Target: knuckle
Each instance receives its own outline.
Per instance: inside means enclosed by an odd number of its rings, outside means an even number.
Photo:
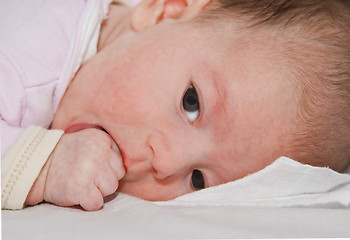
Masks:
[[[116,181],[109,180],[107,181],[106,181],[104,186],[103,189],[103,196],[107,196],[114,193],[117,190],[118,186],[118,182]]]
[[[114,193],[117,189],[119,185],[117,177],[115,173],[111,171],[105,171],[103,175],[100,176],[97,183],[98,183],[98,187],[103,195],[103,196],[107,196]]]

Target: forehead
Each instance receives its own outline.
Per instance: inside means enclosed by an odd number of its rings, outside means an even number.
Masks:
[[[200,52],[205,53],[222,52],[230,40],[230,36],[226,32],[224,28],[217,28],[213,25],[200,24],[192,21],[176,22],[169,20],[170,22],[161,23],[151,28],[144,32],[145,37],[149,39],[148,41],[149,45],[153,45],[154,48],[166,48],[167,51],[171,51],[170,49],[176,50],[177,52],[181,49],[186,49],[186,58],[190,57],[195,52],[200,49]],[[140,42],[139,45],[144,45],[146,42]],[[153,44],[155,40],[158,44]]]

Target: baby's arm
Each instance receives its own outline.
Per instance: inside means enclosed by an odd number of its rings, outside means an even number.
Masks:
[[[86,129],[77,133],[64,134],[42,170],[39,176],[33,186],[26,200],[26,205],[34,205],[44,200],[60,206],[65,206],[80,205],[86,210],[90,211],[100,209],[103,204],[103,197],[114,193],[118,187],[118,181],[124,176],[125,172],[120,154],[113,150],[113,141],[109,135],[102,131],[97,129]]]

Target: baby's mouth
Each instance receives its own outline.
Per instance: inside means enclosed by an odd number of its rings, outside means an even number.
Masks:
[[[93,128],[98,129],[107,133],[112,140],[112,149],[116,152],[121,155],[121,152],[119,147],[114,138],[101,126],[96,124],[84,123],[78,123],[69,126],[65,129],[65,133],[72,133],[84,130],[84,129]]]
[[[104,128],[103,128],[99,125],[95,124],[83,123],[75,123],[77,124],[73,124],[69,126],[65,129],[65,133],[72,133],[84,130],[89,128],[93,128],[105,131]]]

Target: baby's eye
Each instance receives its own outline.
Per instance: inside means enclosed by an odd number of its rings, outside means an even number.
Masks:
[[[199,107],[199,103],[198,96],[196,90],[192,84],[186,91],[183,97],[182,104],[183,104],[183,108],[185,111],[187,118],[192,122],[196,120],[198,118],[200,109]]]
[[[197,191],[198,190],[204,189],[205,187],[205,183],[204,178],[201,171],[197,170],[195,170],[192,172],[192,176],[191,179],[193,188]]]

